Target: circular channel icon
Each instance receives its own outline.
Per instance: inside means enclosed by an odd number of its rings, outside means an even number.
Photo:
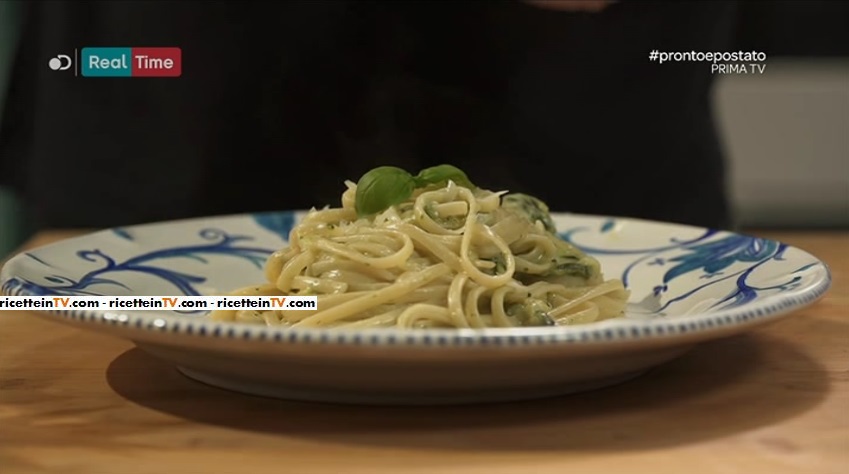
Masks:
[[[70,57],[66,55],[58,55],[55,57],[50,59],[48,64],[51,70],[57,71],[58,70],[68,70],[72,65],[72,61]]]

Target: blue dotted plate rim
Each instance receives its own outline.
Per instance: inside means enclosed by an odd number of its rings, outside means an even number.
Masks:
[[[591,324],[574,326],[530,328],[454,329],[425,329],[407,330],[387,328],[358,330],[332,329],[296,329],[234,323],[220,323],[207,320],[188,320],[184,317],[136,312],[108,312],[77,310],[35,311],[45,315],[58,316],[72,323],[93,324],[123,328],[131,331],[150,332],[166,335],[290,344],[323,344],[366,346],[466,347],[521,346],[548,344],[605,344],[621,342],[660,340],[688,335],[708,339],[714,334],[736,328],[776,319],[811,304],[823,296],[832,283],[828,266],[820,262],[825,271],[816,281],[791,293],[771,295],[745,307],[705,314],[678,317],[674,320],[652,320],[646,321],[615,319]],[[23,287],[10,291],[10,296],[34,296]]]

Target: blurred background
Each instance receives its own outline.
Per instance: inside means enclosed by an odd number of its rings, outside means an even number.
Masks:
[[[778,2],[741,2],[737,31],[738,49],[768,52],[766,72],[761,75],[726,75],[719,78],[714,97],[716,114],[724,139],[731,173],[730,190],[741,227],[849,227],[849,2],[831,1],[782,1]]]
[[[722,133],[730,172],[729,190],[740,228],[849,228],[849,2],[802,1],[741,2],[736,32],[737,49],[763,51],[768,54],[765,73],[757,75],[731,74],[719,76],[714,93],[714,105],[719,126]],[[13,61],[22,20],[22,1],[0,0],[0,111],[6,97],[9,71]],[[16,197],[0,187],[0,255],[6,254],[28,236],[27,217],[21,211]]]

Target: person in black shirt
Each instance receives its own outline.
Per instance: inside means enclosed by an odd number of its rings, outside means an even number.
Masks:
[[[732,226],[726,197],[724,162],[709,103],[712,79],[709,63],[685,62],[660,64],[648,61],[648,51],[729,51],[735,8],[732,2],[587,2],[571,5],[540,2],[102,2],[30,2],[0,136],[0,185],[12,186],[22,197],[37,229],[114,226],[198,216],[337,205],[346,179],[355,180],[371,167],[388,164],[413,171],[444,162],[463,168],[478,186],[535,194],[556,211],[630,216],[720,228]],[[57,54],[88,46],[174,46],[183,49],[181,78],[87,78],[50,70],[48,60]]]

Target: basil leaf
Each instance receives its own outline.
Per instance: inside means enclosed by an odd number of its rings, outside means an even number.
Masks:
[[[355,207],[358,215],[363,216],[374,214],[409,199],[416,187],[416,183],[412,175],[400,168],[389,166],[382,166],[371,170],[362,176],[358,182],[355,198]]]
[[[414,179],[417,187],[425,187],[429,185],[441,185],[446,183],[449,179],[456,184],[473,190],[475,187],[464,172],[456,167],[446,164],[423,169]]]

